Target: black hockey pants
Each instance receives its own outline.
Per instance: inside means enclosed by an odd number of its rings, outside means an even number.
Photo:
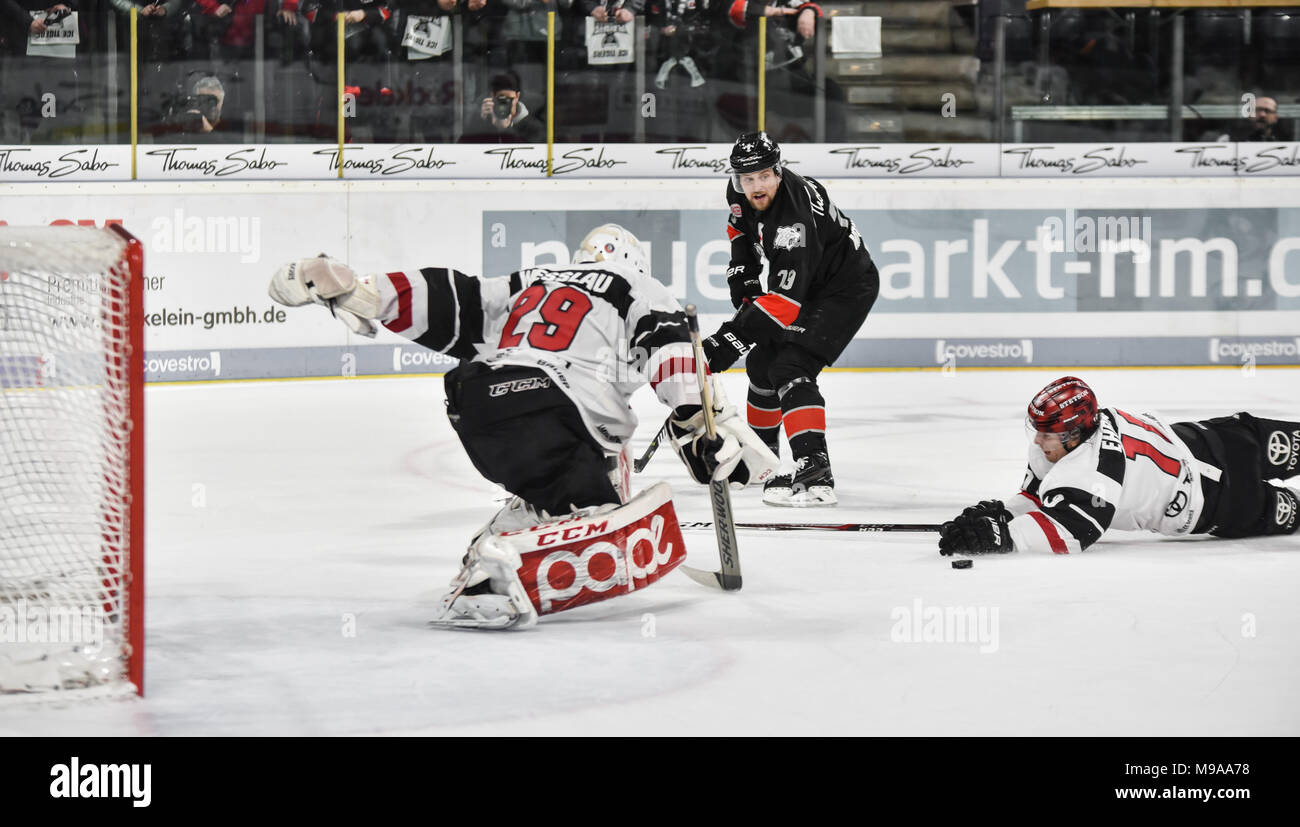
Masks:
[[[484,476],[532,505],[553,515],[568,514],[572,508],[621,502],[611,480],[604,450],[589,433],[575,405],[541,369],[509,366],[493,369],[476,362],[467,362],[445,375],[447,414],[473,465]]]
[[[1274,478],[1287,479],[1300,474],[1300,422],[1262,419],[1243,413],[1196,422],[1177,423],[1172,427],[1197,458],[1222,470],[1218,482],[1202,476],[1206,504],[1194,532],[1229,538],[1291,533],[1297,529],[1296,496],[1292,493],[1266,482]]]

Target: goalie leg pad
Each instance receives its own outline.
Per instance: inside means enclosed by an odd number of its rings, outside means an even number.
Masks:
[[[503,535],[520,554],[519,578],[538,615],[546,615],[609,599],[647,587],[681,564],[687,555],[667,483],[660,482],[642,492],[625,505],[601,513],[545,523]]]

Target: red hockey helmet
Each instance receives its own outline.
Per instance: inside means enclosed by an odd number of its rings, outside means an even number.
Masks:
[[[1028,405],[1028,420],[1036,432],[1059,434],[1065,442],[1075,434],[1082,438],[1089,436],[1097,428],[1098,414],[1098,405],[1095,393],[1084,381],[1072,376],[1064,376],[1050,383],[1036,394]]]

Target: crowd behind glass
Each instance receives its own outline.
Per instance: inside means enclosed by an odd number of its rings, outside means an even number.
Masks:
[[[145,143],[331,142],[337,139],[339,99],[344,100],[346,141],[544,143],[548,107],[553,109],[557,142],[726,142],[757,124],[758,89],[757,19],[767,18],[765,109],[768,129],[784,141],[910,140],[905,135],[867,135],[851,112],[870,112],[871,104],[851,101],[828,53],[829,16],[836,0],[818,5],[796,0],[283,0],[61,0],[0,0],[0,145],[128,142],[131,104],[129,12],[138,10],[138,139]],[[1295,102],[1262,86],[1247,90],[1258,97],[1237,124],[1189,126],[1188,140],[1234,131],[1237,139],[1287,140],[1288,124],[1277,120],[1278,101]],[[992,31],[988,14],[1005,6],[988,2],[962,20],[978,41],[981,86],[991,83]],[[1116,74],[1113,59],[1092,75],[1078,74],[1084,88],[1112,88],[1114,100],[1142,84]],[[556,13],[554,101],[547,96],[547,12]],[[1007,44],[1012,79],[1018,65],[1032,66],[1034,49],[1027,41]],[[344,96],[339,95],[337,24],[343,19]],[[1155,71],[1144,100],[1159,103],[1163,82]],[[961,116],[989,118],[988,96],[975,95],[983,103]],[[1051,86],[1036,79],[1031,94],[1051,96]],[[1109,41],[1094,38],[1086,53],[1102,53]],[[1058,64],[1067,66],[1071,45],[1057,51]]]

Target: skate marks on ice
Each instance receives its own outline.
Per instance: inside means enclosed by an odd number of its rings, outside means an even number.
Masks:
[[[805,734],[1300,735],[1293,688],[1300,678],[1299,546],[1292,537],[1226,541],[1114,534],[1087,553],[1066,558],[980,557],[971,570],[952,570],[925,534],[742,533],[745,587],[738,595],[703,589],[683,576],[670,576],[641,592],[545,619],[535,629],[515,634],[434,634],[423,627],[473,534],[496,510],[492,491],[472,475],[441,409],[434,378],[150,388],[148,694],[144,701],[95,710],[0,712],[0,734]],[[987,496],[1006,496],[1019,484],[1024,462],[1023,401],[1058,372],[831,373],[824,380],[840,507],[799,511],[806,522],[933,522]],[[1300,371],[1259,370],[1250,381],[1232,371],[1110,371],[1084,375],[1100,393],[1189,419],[1243,409],[1281,415],[1300,408]],[[673,453],[660,451],[635,486],[668,479],[682,520],[711,520],[705,490],[689,484]],[[984,638],[926,640],[930,616],[977,618]],[[775,511],[748,490],[734,495],[737,521],[771,521]],[[643,421],[632,450],[642,449],[663,417],[648,394],[634,402]],[[694,531],[686,538],[691,565],[715,565],[713,537]],[[353,426],[358,439],[340,439],[312,410]],[[744,375],[725,374],[732,401],[744,399]],[[402,470],[413,450],[422,475]],[[207,493],[204,504],[190,502],[197,484]]]

